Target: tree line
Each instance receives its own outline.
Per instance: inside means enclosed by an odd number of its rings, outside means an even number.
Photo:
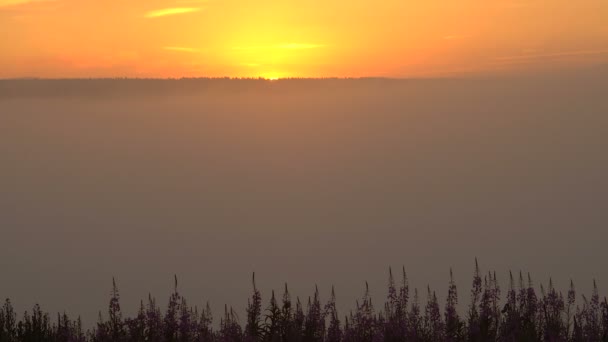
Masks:
[[[333,286],[328,302],[321,303],[318,287],[305,303],[298,298],[293,299],[286,284],[279,298],[273,290],[268,303],[264,305],[253,275],[253,292],[247,303],[246,314],[242,322],[233,309],[226,306],[219,318],[219,328],[214,328],[212,313],[208,303],[201,308],[190,305],[178,291],[176,277],[174,290],[165,309],[161,310],[154,297],[149,295],[146,302],[142,301],[135,317],[122,317],[119,292],[114,280],[108,308],[105,314],[100,313],[96,326],[85,331],[80,318],[72,319],[63,313],[52,318],[37,305],[18,319],[10,300],[6,300],[0,311],[0,342],[247,342],[386,342],[409,341],[420,342],[509,341],[608,341],[608,300],[600,298],[595,280],[592,295],[588,298],[582,294],[578,301],[573,281],[565,294],[556,290],[550,280],[547,286],[535,287],[529,274],[525,277],[521,272],[515,277],[510,272],[508,287],[503,296],[494,271],[483,275],[476,262],[467,311],[460,314],[457,309],[459,299],[456,285],[451,270],[446,300],[442,309],[435,292],[428,287],[422,296],[417,289],[410,290],[405,269],[397,282],[389,268],[388,294],[382,306],[374,307],[367,284],[363,296],[356,303],[355,309],[344,315],[339,315]]]

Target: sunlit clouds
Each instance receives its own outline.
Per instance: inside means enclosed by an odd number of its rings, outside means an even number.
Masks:
[[[153,10],[146,13],[145,16],[147,18],[157,18],[167,16],[183,14],[184,14],[201,11],[199,10],[203,9],[199,7],[178,7],[174,8],[166,8],[157,10]]]

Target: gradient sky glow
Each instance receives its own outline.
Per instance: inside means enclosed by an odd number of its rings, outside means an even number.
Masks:
[[[604,0],[433,0],[423,1],[401,0],[368,1],[362,0],[317,0],[295,1],[271,0],[248,1],[238,0],[0,0],[0,78],[27,77],[191,77],[206,76],[257,77],[357,77],[361,76],[412,77],[525,73],[559,69],[595,66],[608,63],[608,2]]]

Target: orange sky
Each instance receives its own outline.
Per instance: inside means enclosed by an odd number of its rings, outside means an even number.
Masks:
[[[56,0],[0,0],[0,78],[23,77],[194,77],[202,76],[261,77],[356,77],[363,76],[414,77],[518,73],[608,64],[608,1],[604,0],[347,0]]]

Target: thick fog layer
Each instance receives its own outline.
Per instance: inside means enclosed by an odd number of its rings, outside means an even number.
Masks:
[[[97,319],[97,310],[106,311],[113,275],[117,279],[125,312],[133,313],[150,292],[165,304],[177,273],[181,292],[194,304],[209,300],[218,315],[226,302],[242,313],[250,291],[250,273],[255,272],[266,303],[272,288],[281,291],[285,281],[294,295],[309,296],[317,283],[325,300],[334,284],[341,313],[353,307],[368,281],[377,304],[385,296],[388,267],[407,270],[412,286],[435,289],[444,300],[451,266],[460,287],[461,304],[466,305],[476,256],[484,272],[494,268],[504,285],[509,271],[530,271],[536,284],[547,283],[551,275],[558,289],[566,289],[572,277],[580,290],[589,294],[594,277],[603,293],[608,289],[608,77],[593,76],[487,80],[340,80],[232,81],[226,80],[0,81],[0,297],[10,297],[20,312],[38,302],[46,311],[81,314],[87,326]]]

